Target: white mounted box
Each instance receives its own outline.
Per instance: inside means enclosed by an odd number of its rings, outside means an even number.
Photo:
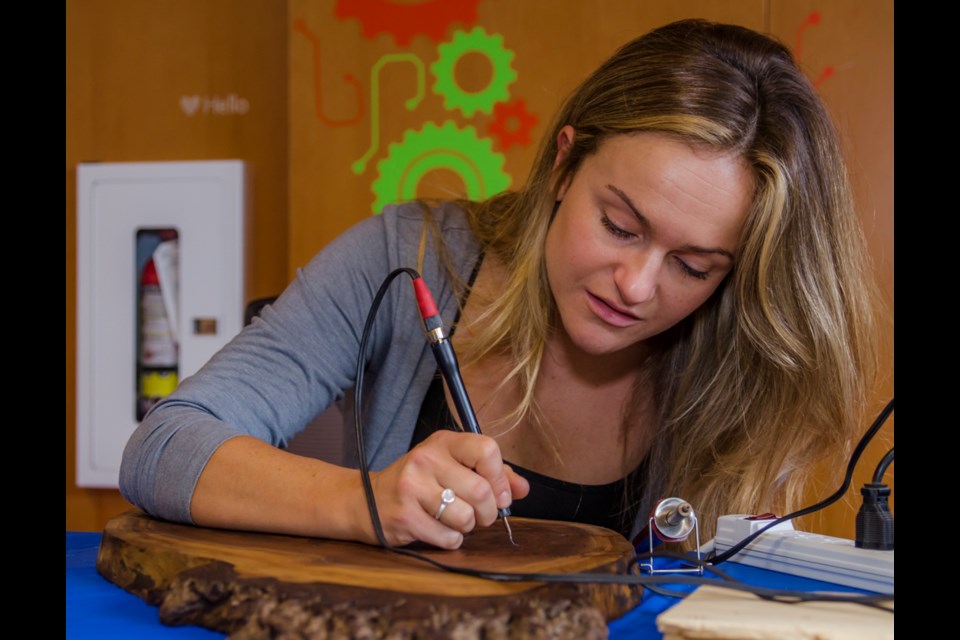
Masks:
[[[179,304],[177,324],[180,328],[179,380],[192,375],[242,328],[244,303],[244,238],[246,219],[244,165],[240,160],[210,161],[78,164],[77,357],[77,485],[83,487],[117,487],[122,450],[136,426],[138,269],[135,263],[138,230],[163,228],[176,230],[179,242]]]

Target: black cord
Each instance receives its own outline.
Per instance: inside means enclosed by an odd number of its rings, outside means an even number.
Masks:
[[[763,598],[784,602],[815,601],[840,601],[876,606],[893,599],[893,594],[863,595],[812,592],[755,587],[736,580],[707,563],[699,562],[707,569],[719,575],[720,581],[711,578],[604,573],[528,573],[483,571],[449,565],[410,549],[390,545],[386,540],[377,509],[365,453],[362,423],[362,391],[366,346],[378,309],[389,286],[397,276],[405,273],[413,279],[421,277],[414,269],[400,268],[391,272],[381,285],[371,305],[359,343],[354,400],[355,425],[361,478],[374,531],[381,546],[386,550],[422,561],[448,572],[489,580],[509,582],[591,583],[642,586],[647,587],[667,584],[710,585],[754,593]],[[628,566],[632,567],[644,558],[667,557],[674,553],[662,551],[634,557]],[[681,556],[685,562],[698,564],[696,558]],[[670,597],[683,597],[683,595],[670,593]],[[892,608],[880,607],[892,612]]]
[[[849,488],[856,465],[867,445],[876,434],[894,409],[894,398],[891,399],[877,417],[874,422],[858,443],[849,461],[842,485],[836,492],[827,498],[813,505],[776,519],[744,538],[724,552],[711,558],[710,562],[714,565],[719,564],[729,559],[744,548],[763,533],[780,523],[821,510],[842,498]]]
[[[894,448],[891,448],[880,462],[875,471],[872,480],[874,484],[880,484],[883,482],[883,478],[890,463],[892,463],[894,459]]]
[[[376,313],[389,286],[395,278],[404,273],[415,279],[419,278],[420,274],[411,268],[400,268],[391,272],[382,283],[371,305],[360,340],[356,371],[355,391],[354,395],[355,427],[361,476],[367,504],[375,533],[381,545],[389,549],[393,548],[386,542],[376,504],[365,453],[362,423],[362,389],[365,366],[366,343],[376,317]]]

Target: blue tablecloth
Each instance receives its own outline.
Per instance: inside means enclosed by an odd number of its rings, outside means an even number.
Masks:
[[[135,638],[139,640],[166,639],[179,640],[224,638],[223,634],[195,626],[183,627],[168,627],[159,622],[157,609],[106,580],[96,572],[95,565],[101,537],[100,533],[66,532],[66,638],[94,638],[102,640]],[[656,629],[655,617],[680,600],[646,591],[640,605],[623,617],[609,624],[609,637],[613,640],[659,640],[663,637]],[[766,587],[802,590],[829,590],[841,592],[861,592],[850,588],[728,562],[721,567],[728,574],[748,584]],[[671,586],[672,589],[692,590],[692,588]]]

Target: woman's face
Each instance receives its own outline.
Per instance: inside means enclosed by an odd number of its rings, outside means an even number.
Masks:
[[[614,353],[637,344],[672,327],[704,303],[734,266],[739,235],[750,205],[754,182],[751,172],[737,156],[692,148],[685,143],[661,134],[645,132],[612,136],[601,143],[597,151],[584,159],[575,174],[562,184],[558,196],[559,207],[548,231],[545,250],[547,274],[562,325],[570,341],[585,352],[598,355]],[[568,125],[559,133],[557,165],[566,157],[575,131]]]

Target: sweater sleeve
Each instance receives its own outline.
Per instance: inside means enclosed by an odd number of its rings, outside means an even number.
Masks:
[[[373,297],[388,273],[398,266],[411,266],[410,255],[423,220],[394,207],[380,215],[363,220],[333,241],[302,268],[282,295],[195,374],[183,380],[177,390],[154,407],[132,435],[125,448],[120,471],[120,489],[124,498],[156,517],[191,523],[190,504],[198,479],[213,453],[226,441],[241,434],[256,437],[275,446],[283,446],[321,412],[344,397],[354,385],[359,342]],[[412,423],[409,399],[430,382],[429,351],[416,325],[415,301],[397,282],[383,300],[365,360],[370,364],[365,381],[382,386],[371,404],[372,468],[381,468],[401,454],[406,429],[395,430],[395,422]],[[443,288],[438,304],[451,314],[450,294]],[[465,228],[454,223],[454,246]]]

